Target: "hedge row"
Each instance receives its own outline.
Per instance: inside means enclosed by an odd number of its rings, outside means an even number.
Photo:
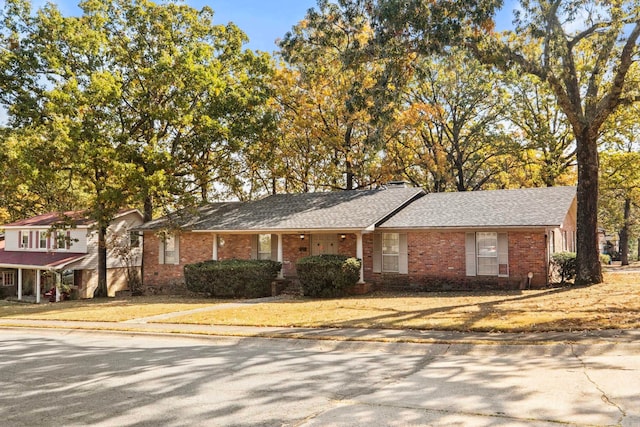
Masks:
[[[271,283],[276,277],[281,268],[281,263],[275,261],[261,260],[233,260],[215,261],[211,260],[184,266],[185,281],[187,289],[193,292],[205,294],[214,297],[253,298],[271,296]]]
[[[344,295],[348,287],[356,284],[359,279],[361,261],[356,258],[351,258],[341,255],[320,255],[302,258],[297,262],[296,267],[297,272],[304,295],[312,297],[336,297]]]

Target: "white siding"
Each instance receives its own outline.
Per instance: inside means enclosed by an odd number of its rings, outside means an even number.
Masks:
[[[19,248],[19,244],[18,239],[19,231],[17,230],[6,230],[5,233],[5,250],[10,251],[18,250]]]

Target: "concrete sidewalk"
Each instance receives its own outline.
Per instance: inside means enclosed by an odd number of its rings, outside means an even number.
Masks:
[[[425,343],[474,344],[500,344],[521,345],[564,343],[597,344],[640,344],[640,330],[610,330],[563,332],[515,333],[497,333],[412,330],[337,328],[263,327],[239,326],[200,325],[169,323],[149,323],[150,318],[119,322],[97,322],[9,319],[0,319],[0,328],[50,328],[72,330],[92,330],[163,334],[204,335],[217,336],[278,338],[319,340]]]

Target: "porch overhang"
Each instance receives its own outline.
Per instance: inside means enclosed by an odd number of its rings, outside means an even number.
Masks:
[[[43,253],[12,251],[8,252],[0,249],[0,268],[25,269],[48,270],[58,270],[63,269],[71,264],[84,258],[88,255],[84,253],[57,253],[41,252]]]

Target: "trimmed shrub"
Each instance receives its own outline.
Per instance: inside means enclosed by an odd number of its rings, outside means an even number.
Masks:
[[[184,269],[186,286],[189,291],[205,294],[214,297],[245,298],[253,298],[271,296],[271,283],[276,277],[281,268],[281,263],[267,260],[233,260],[215,261],[211,260],[198,263],[185,265]]]
[[[552,265],[556,268],[561,280],[561,284],[564,284],[568,281],[573,281],[575,278],[577,272],[576,255],[574,252],[562,252],[558,253],[554,253],[552,256]]]
[[[361,261],[356,258],[352,258],[342,255],[321,255],[306,257],[299,259],[296,265],[297,274],[303,291],[303,295],[313,297],[335,297],[344,295],[348,287],[356,284],[359,279]]]
[[[610,265],[612,260],[611,256],[607,254],[601,254],[599,255],[601,264],[608,265]]]

